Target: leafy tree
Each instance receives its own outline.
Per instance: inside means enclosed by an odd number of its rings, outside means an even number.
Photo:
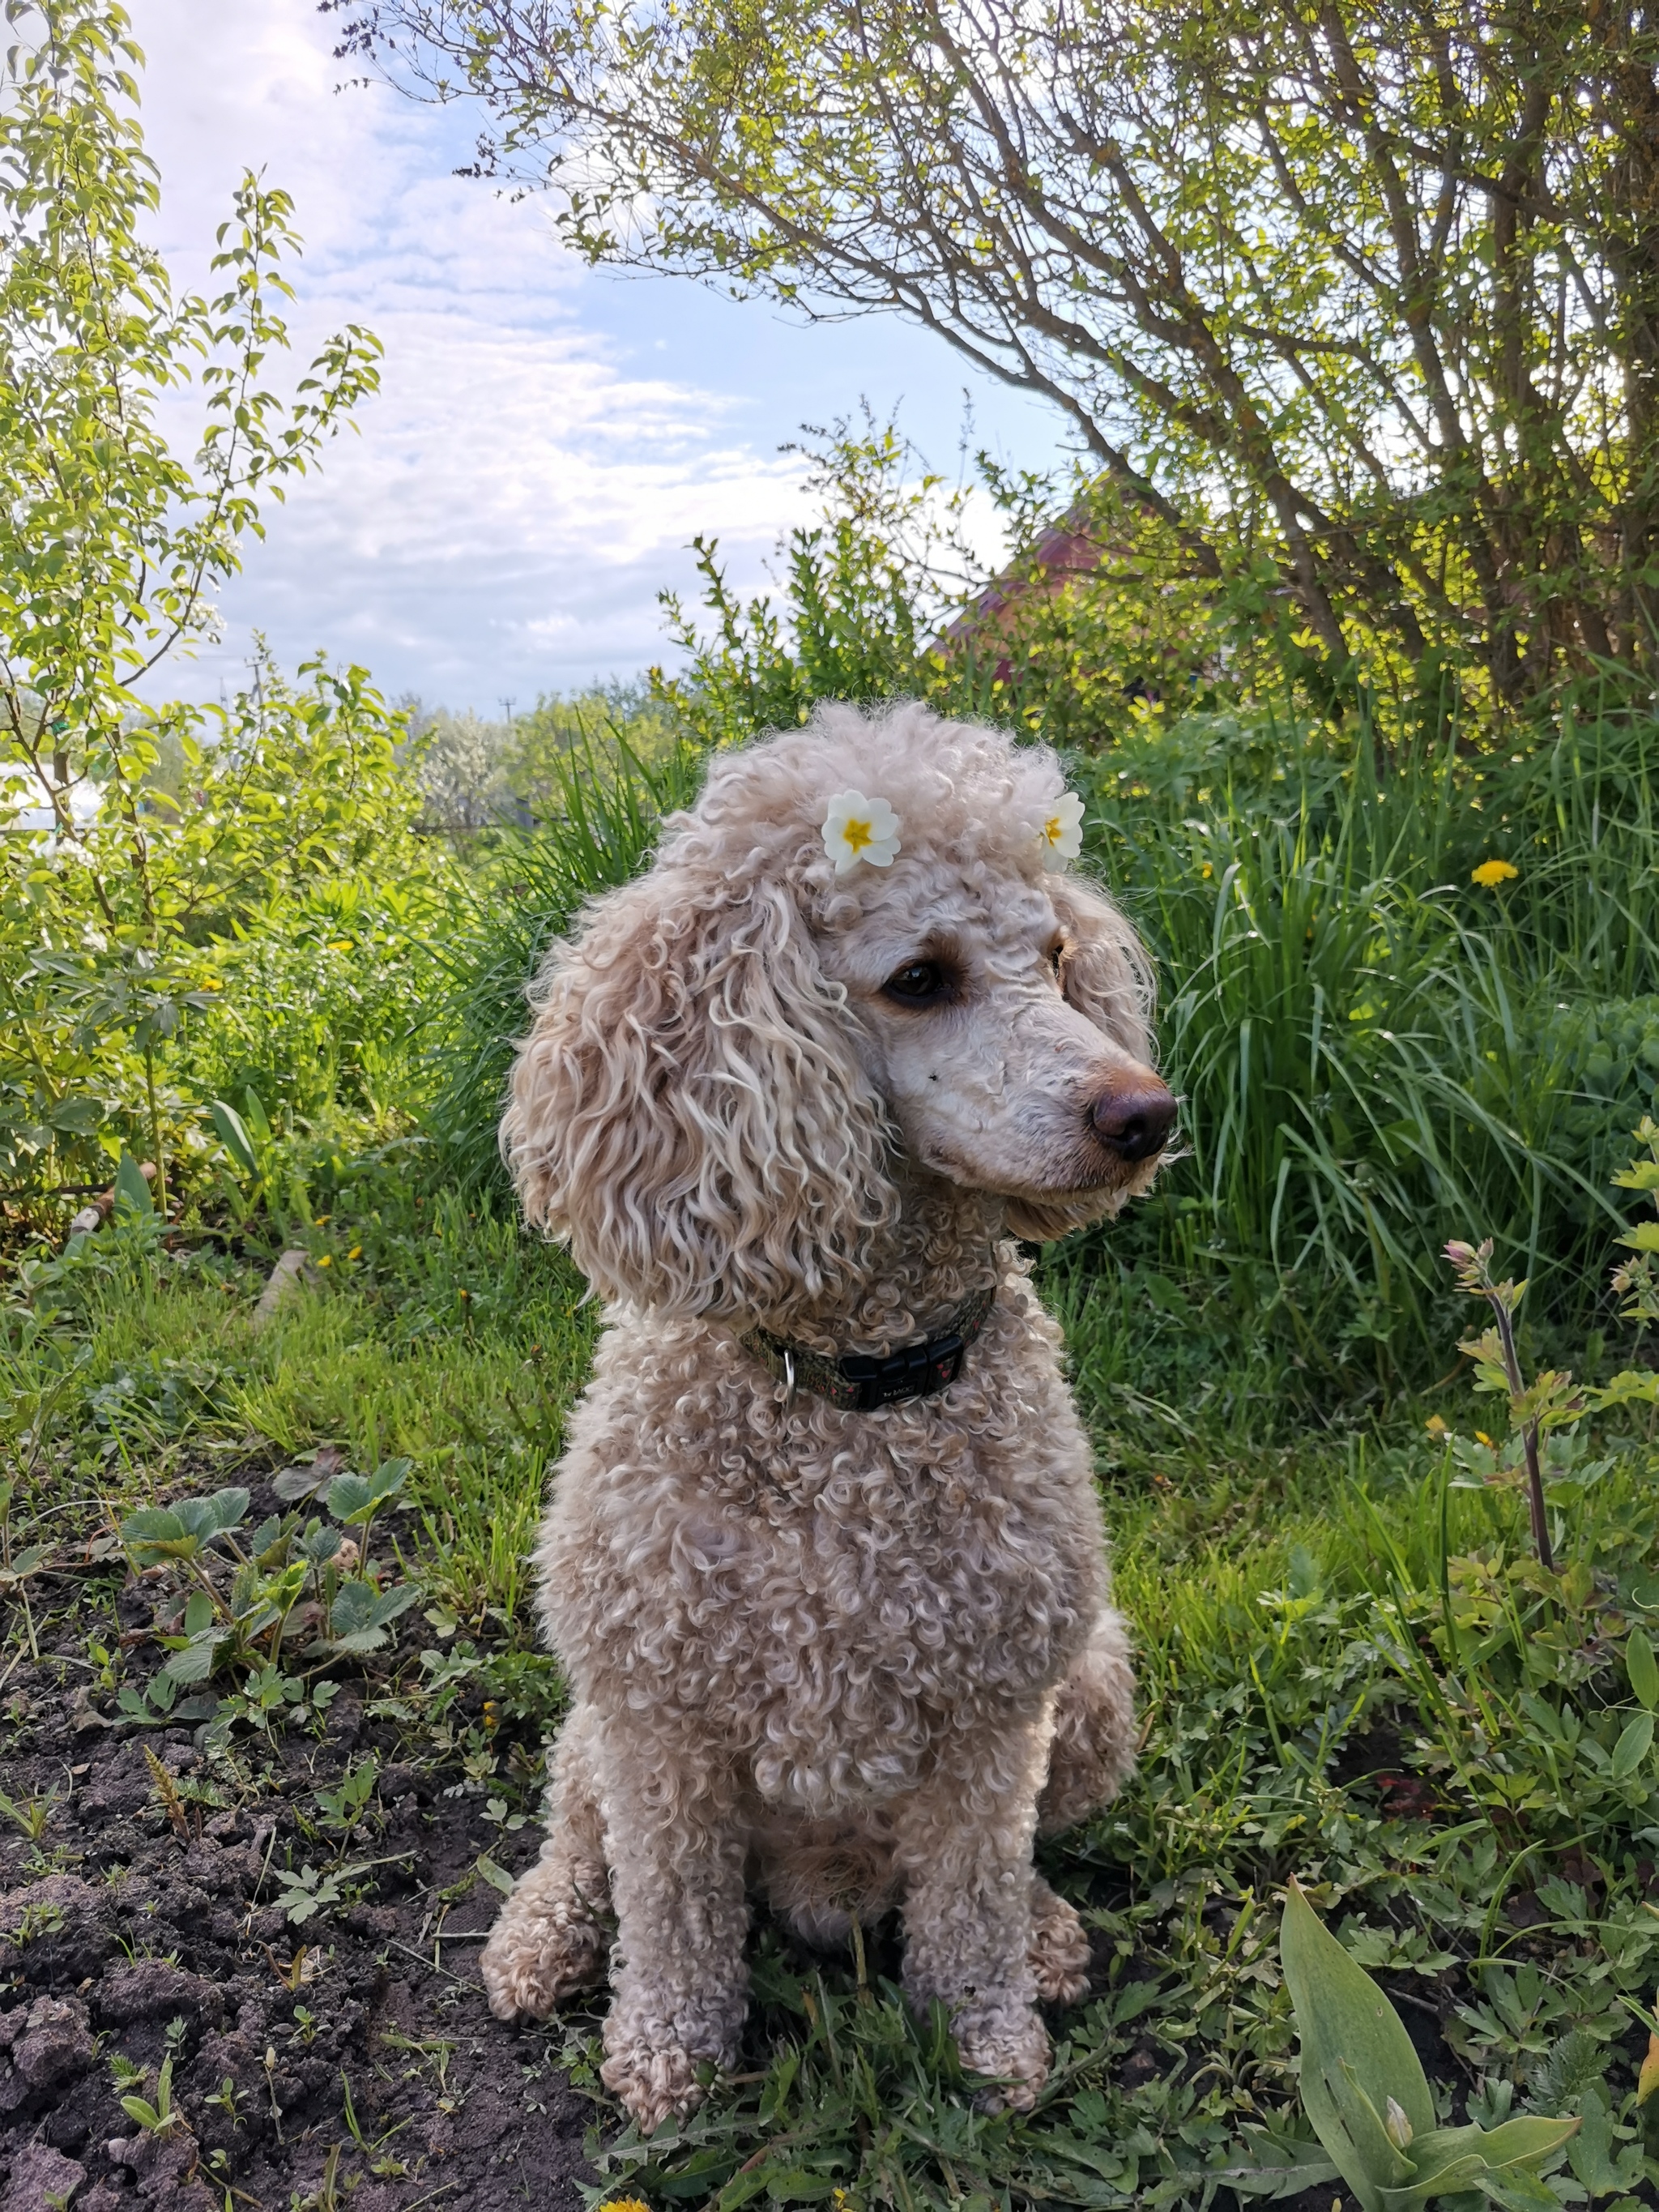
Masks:
[[[1491,699],[1519,702],[1571,668],[1651,666],[1659,599],[1659,24],[1639,0],[1181,0],[1152,9],[1133,0],[898,0],[875,10],[855,0],[342,0],[345,50],[371,55],[405,85],[488,103],[480,167],[550,190],[565,236],[594,261],[676,271],[817,312],[897,310],[937,331],[986,371],[1052,401],[1097,471],[1174,539],[1192,575],[1293,595],[1304,647],[1345,682],[1358,658],[1378,670],[1470,657]]]
[[[976,457],[981,489],[1000,514],[1014,550],[988,587],[968,531],[969,480],[948,485],[897,433],[866,412],[862,421],[806,430],[807,489],[818,495],[819,519],[783,541],[781,596],[762,593],[744,605],[729,588],[713,542],[696,540],[704,616],[664,593],[672,635],[690,657],[683,672],[652,672],[656,694],[702,744],[805,720],[816,700],[923,696],[945,710],[1010,720],[1054,742],[1098,747],[1149,711],[1209,702],[1226,661],[1248,676],[1253,666],[1236,651],[1240,626],[1208,584],[1186,574],[1168,531],[1126,507],[1109,482],[1003,471],[984,453]]]
[[[243,539],[260,532],[259,501],[304,471],[376,382],[377,342],[355,325],[335,337],[286,399],[266,381],[270,357],[287,348],[281,260],[297,248],[287,196],[245,176],[212,264],[226,287],[214,301],[173,296],[165,269],[141,236],[159,191],[135,116],[139,52],[112,0],[7,0],[13,39],[0,84],[0,1166],[15,1182],[94,1144],[137,1079],[164,1206],[167,1154],[157,1058],[188,1014],[210,1005],[214,979],[203,947],[290,882],[341,863],[401,806],[392,720],[360,670],[336,677],[313,663],[293,690],[262,659],[249,690],[229,709],[148,704],[137,688],[170,653],[211,634],[216,587],[239,568]],[[162,396],[195,381],[205,404],[199,449],[189,463],[170,447],[156,417]]]

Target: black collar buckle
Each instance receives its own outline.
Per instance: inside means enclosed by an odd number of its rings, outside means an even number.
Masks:
[[[948,1387],[960,1373],[966,1346],[961,1334],[953,1333],[902,1347],[884,1359],[866,1354],[843,1354],[836,1363],[842,1378],[858,1393],[851,1410],[870,1413],[888,1403],[934,1395]]]

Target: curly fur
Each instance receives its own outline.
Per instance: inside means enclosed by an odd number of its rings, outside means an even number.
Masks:
[[[1105,1802],[1133,1762],[1133,1685],[1085,1440],[1061,1376],[1060,1340],[1008,1237],[1047,1237],[1114,1211],[1152,1177],[1097,1141],[1090,1107],[1117,1085],[1150,1086],[1147,971],[1132,933],[1108,899],[1075,876],[1044,874],[1035,830],[1061,788],[1052,756],[906,705],[877,717],[827,708],[807,727],[716,758],[698,806],[670,822],[651,872],[597,902],[547,963],[516,1069],[502,1139],[529,1219],[568,1244],[608,1308],[592,1380],[574,1415],[538,1552],[541,1613],[574,1699],[552,1765],[547,1842],[491,1934],[483,1971],[499,2016],[538,2016],[604,1972],[608,1911],[617,1918],[604,2077],[645,2129],[696,2101],[700,2067],[733,2063],[746,2002],[744,1944],[751,1888],[818,1942],[901,1906],[910,1997],[948,2007],[965,2063],[1028,2105],[1045,2075],[1048,2043],[1036,2006],[1081,1994],[1088,1952],[1074,1913],[1033,1874],[1032,1840]],[[805,1397],[793,1407],[738,1340],[755,1322],[825,1351],[888,1349],[935,1330],[969,1291],[997,1283],[1000,1297],[957,1381],[941,1395],[860,1415]],[[888,798],[902,825],[898,860],[836,878],[818,833],[830,794],[852,785]],[[949,1004],[896,1006],[881,985],[917,957],[938,960],[957,981]]]

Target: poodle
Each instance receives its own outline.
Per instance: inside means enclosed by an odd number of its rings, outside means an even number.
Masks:
[[[574,1414],[538,1551],[540,1611],[573,1700],[551,1757],[546,1842],[506,1902],[482,1960],[496,2016],[534,2019],[611,1973],[603,2078],[645,2131],[696,2104],[713,2071],[735,2063],[746,2005],[744,1941],[751,1893],[819,1944],[899,1908],[908,2000],[943,2004],[986,2106],[1031,2105],[1049,2062],[1040,2002],[1071,2003],[1085,1991],[1088,1948],[1078,1916],[1034,1871],[1033,1836],[1065,1828],[1109,1800],[1133,1763],[1136,1736],[1127,1637],[1109,1602],[1106,1543],[1088,1443],[1062,1376],[1060,1334],[1036,1297],[1014,1239],[1048,1240],[1112,1213],[1148,1185],[1171,1134],[1176,1104],[1150,1065],[1148,966],[1124,917],[1067,866],[1082,810],[1049,752],[905,703],[876,714],[824,706],[806,726],[714,757],[699,803],[668,821],[650,872],[594,901],[538,979],[501,1141],[528,1220],[567,1243],[606,1310],[592,1381]]]

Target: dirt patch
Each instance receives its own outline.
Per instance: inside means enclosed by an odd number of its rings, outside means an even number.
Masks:
[[[343,1686],[322,1735],[258,1735],[216,1747],[198,1729],[96,1727],[73,1691],[80,1642],[18,1663],[4,1687],[3,1791],[21,1809],[57,1793],[35,1838],[9,1817],[0,1837],[0,2212],[44,2212],[57,2201],[91,2212],[154,2205],[178,2212],[221,2212],[228,2202],[265,2212],[349,2202],[354,2212],[403,2212],[418,2203],[491,2212],[528,2204],[579,2212],[583,2137],[598,2114],[554,2063],[563,2031],[514,2033],[491,2020],[477,1980],[478,1943],[501,1899],[477,1869],[481,1849],[511,1870],[534,1855],[534,1823],[505,1834],[486,1824],[480,1797],[453,1771],[398,1762],[396,1730],[364,1718],[361,1686]],[[343,1853],[315,1833],[315,1796],[372,1751],[379,1757],[374,1823]],[[284,1908],[283,1869],[320,1869],[325,1890],[339,1863],[358,1867],[299,1925]],[[122,2107],[124,2094],[156,2106],[161,2068],[170,2059],[171,2126],[148,2128]]]

